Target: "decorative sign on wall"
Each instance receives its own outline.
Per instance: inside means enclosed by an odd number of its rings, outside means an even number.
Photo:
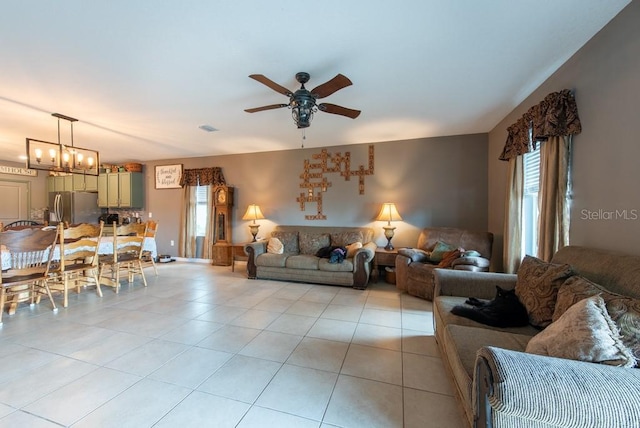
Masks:
[[[32,176],[37,176],[37,171],[33,169],[29,169],[25,168],[8,166],[1,166],[0,164],[0,173],[17,175]]]
[[[317,214],[311,215],[305,215],[305,219],[310,220],[325,220],[326,218],[322,210],[322,196],[333,184],[327,179],[326,174],[335,173],[339,173],[346,181],[350,181],[351,176],[357,176],[359,181],[358,188],[360,196],[364,194],[364,178],[365,176],[374,174],[374,146],[370,145],[368,149],[368,167],[366,170],[364,165],[360,165],[357,169],[351,170],[351,157],[350,152],[345,152],[344,157],[340,152],[333,154],[329,153],[326,149],[322,149],[320,153],[312,155],[312,159],[319,162],[312,162],[305,158],[303,173],[299,176],[302,180],[299,187],[305,190],[300,193],[296,200],[300,205],[301,211],[305,211],[307,203],[315,202],[317,205]]]
[[[176,164],[170,165],[155,166],[155,189],[164,189],[181,188],[180,182],[182,174],[183,166],[182,164]]]

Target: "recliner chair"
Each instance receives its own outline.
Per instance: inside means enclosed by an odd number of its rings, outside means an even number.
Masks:
[[[400,248],[395,261],[396,273],[396,287],[412,295],[432,301],[434,294],[434,269],[441,267],[439,261],[434,261],[430,258],[438,243],[442,243],[437,248],[443,247],[446,243],[449,247],[463,249],[468,252],[453,260],[446,268],[482,272],[489,272],[493,240],[493,234],[488,232],[477,232],[455,228],[425,228],[421,231],[416,248]]]

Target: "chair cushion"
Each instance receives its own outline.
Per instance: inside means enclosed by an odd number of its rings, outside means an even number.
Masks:
[[[330,235],[325,233],[314,233],[300,232],[298,237],[299,249],[300,254],[309,255],[314,255],[322,248],[326,247],[330,245]]]
[[[320,260],[327,260],[325,259],[321,259],[313,255],[299,254],[301,255],[292,255],[288,257],[285,263],[285,267],[294,269],[313,270],[318,270],[318,265]]]

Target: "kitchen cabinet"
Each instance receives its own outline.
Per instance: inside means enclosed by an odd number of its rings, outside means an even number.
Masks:
[[[56,192],[73,191],[73,175],[62,175],[60,176],[49,176],[47,179],[47,188],[48,192]]]
[[[119,172],[117,173],[110,173],[100,174],[97,181],[98,191],[98,205],[101,207],[114,208],[142,208],[144,204],[144,178],[143,173],[135,172]]]
[[[89,191],[93,192],[98,191],[98,177],[93,175],[77,174],[72,175],[72,187],[74,191]]]

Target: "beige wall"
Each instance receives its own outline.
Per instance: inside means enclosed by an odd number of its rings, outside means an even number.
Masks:
[[[313,202],[303,213],[295,199],[301,191],[299,186],[304,160],[320,152],[319,148],[294,149],[286,151],[158,161],[145,164],[146,198],[145,217],[150,211],[160,223],[158,234],[159,251],[163,254],[177,255],[178,231],[182,193],[180,189],[155,189],[153,175],[155,165],[183,163],[185,168],[221,167],[228,185],[235,186],[234,225],[233,236],[234,242],[245,242],[251,239],[247,221],[240,220],[248,204],[255,203],[260,205],[267,219],[262,221],[259,236],[267,236],[275,224],[308,225],[336,225],[355,226],[372,225],[377,232],[376,239],[381,246],[386,243],[382,228],[383,223],[373,221],[383,202],[395,202],[404,221],[398,223],[393,243],[397,246],[411,246],[416,244],[419,230],[427,226],[455,226],[486,231],[487,219],[487,134],[470,135],[375,143],[375,175],[365,177],[365,195],[359,195],[357,176],[346,182],[339,174],[326,174],[327,179],[333,184],[324,195],[323,208],[328,220],[309,221],[304,219],[304,214],[314,214],[317,208]],[[331,152],[351,152],[351,168],[355,169],[360,165],[368,166],[368,144],[326,148]],[[169,244],[172,239],[176,243],[173,249]]]
[[[498,236],[497,244],[501,252],[502,245],[506,175],[506,163],[498,160],[507,135],[506,128],[529,108],[542,100],[548,93],[567,88],[574,90],[583,129],[582,133],[574,138],[573,169],[573,194],[570,236],[571,244],[590,246],[636,254],[640,254],[638,239],[640,235],[640,176],[638,172],[640,149],[638,126],[640,101],[640,3],[633,2],[627,7],[518,107],[489,133],[488,165],[488,204],[489,230]]]

